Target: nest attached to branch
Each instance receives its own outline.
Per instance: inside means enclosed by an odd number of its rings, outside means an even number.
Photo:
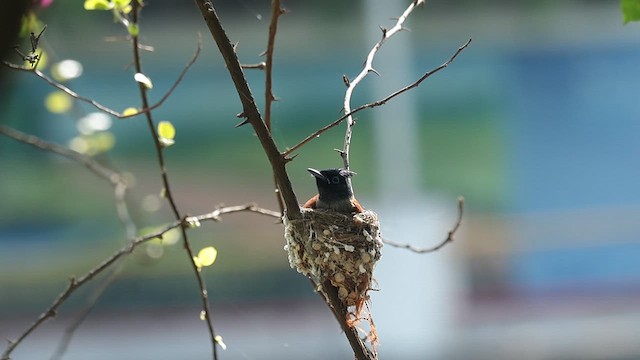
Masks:
[[[302,219],[291,221],[284,216],[286,246],[290,266],[302,274],[311,278],[317,286],[317,290],[327,297],[321,285],[329,281],[337,290],[337,294],[345,309],[351,308],[348,312],[355,317],[350,322],[357,322],[364,305],[369,298],[367,293],[371,288],[374,267],[381,255],[382,244],[377,213],[367,210],[352,216],[325,210],[302,209]]]

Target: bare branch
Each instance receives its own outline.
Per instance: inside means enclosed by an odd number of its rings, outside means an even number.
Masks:
[[[266,63],[264,62],[259,62],[261,63],[251,64],[241,64],[241,67],[244,69],[253,69],[264,70],[266,67]]]
[[[114,185],[124,183],[122,176],[118,173],[102,165],[90,157],[60,145],[48,142],[36,136],[24,133],[20,131],[4,125],[0,125],[0,134],[4,135],[15,140],[35,147],[42,150],[58,154],[83,165],[100,177],[110,182]]]
[[[366,59],[364,67],[360,73],[353,79],[348,81],[349,84],[345,93],[343,109],[346,114],[351,113],[351,100],[353,92],[360,82],[371,72],[377,73],[373,67],[373,61],[376,54],[385,41],[403,29],[402,27],[407,17],[411,14],[415,7],[419,5],[422,1],[418,0],[412,2],[404,12],[397,20],[396,24],[389,30],[382,28],[382,37],[374,46],[370,51]],[[350,166],[349,161],[350,146],[351,142],[353,127],[355,123],[353,116],[349,115],[346,117],[347,121],[347,128],[345,134],[345,138],[343,151],[341,153],[345,169],[349,170]]]
[[[163,234],[171,230],[180,226],[181,222],[176,221],[159,230],[135,239],[99,264],[94,268],[80,278],[71,277],[68,285],[65,290],[61,292],[49,307],[20,335],[16,341],[10,341],[8,346],[2,354],[1,360],[9,360],[12,352],[22,341],[38,327],[50,318],[55,317],[59,306],[75,291],[106,269],[112,265],[124,255],[131,253],[137,246],[150,240],[156,238],[161,238]]]
[[[89,298],[85,307],[79,314],[71,324],[71,325],[67,327],[59,344],[51,358],[53,360],[61,359],[67,350],[76,331],[88,316],[94,308],[101,296],[119,275],[124,267],[124,263],[120,263],[108,276],[93,292]]]
[[[394,92],[382,99],[374,102],[365,104],[358,107],[350,112],[345,114],[331,123],[321,128],[305,138],[294,146],[286,150],[282,155],[286,157],[306,144],[316,138],[317,138],[325,132],[341,123],[346,119],[356,113],[364,109],[377,107],[385,104],[390,100],[403,93],[418,86],[426,79],[437,72],[445,68],[454,61],[459,54],[471,43],[471,38],[467,42],[457,49],[455,53],[444,63],[437,67],[425,73],[416,81]]]
[[[286,208],[286,216],[290,219],[297,219],[301,217],[298,202],[285,168],[286,160],[280,153],[273,139],[260,114],[246,80],[233,45],[229,39],[221,24],[214,7],[210,0],[195,0],[224,60],[243,107],[243,116],[252,126],[269,160]]]
[[[181,220],[172,222],[158,230],[136,238],[110,256],[95,267],[79,278],[72,277],[68,286],[58,296],[48,308],[14,341],[9,341],[9,346],[5,349],[0,358],[2,360],[9,360],[11,354],[24,339],[47,320],[55,316],[58,308],[77,290],[91,280],[117,262],[120,258],[133,252],[136,247],[149,241],[157,238],[162,239],[163,235],[172,230],[178,228],[185,228],[185,222]],[[217,209],[210,213],[194,217],[200,220],[219,220],[219,215],[241,212],[251,212],[268,216],[278,216],[277,212],[261,208],[254,204],[247,204],[247,205],[223,207]]]
[[[264,123],[270,133],[271,131],[271,112],[272,104],[275,99],[272,90],[272,77],[273,59],[278,22],[280,16],[285,13],[285,10],[281,7],[280,0],[272,0],[272,4],[271,19],[269,27],[268,36],[267,49],[265,53],[266,58],[265,65],[265,108]],[[284,205],[283,200],[280,194],[277,179],[274,173],[275,192],[277,203],[282,214],[284,211]]]
[[[196,52],[185,66],[174,83],[161,98],[158,102],[148,107],[143,108],[135,113],[126,115],[111,109],[90,98],[82,96],[65,86],[48,77],[38,69],[21,66],[3,61],[4,65],[12,69],[20,71],[25,71],[33,74],[59,90],[64,92],[75,99],[89,104],[99,110],[117,118],[123,119],[132,117],[149,112],[160,107],[169,97],[177,87],[193,64],[196,62],[201,50],[201,36],[199,36]]]
[[[234,206],[223,207],[219,207],[212,212],[195,217],[198,221],[212,220],[217,222],[221,220],[220,217],[222,215],[231,213],[248,211],[257,213],[276,218],[281,218],[281,213],[271,210],[263,208],[258,207],[255,203],[247,203],[249,204]]]
[[[463,216],[464,202],[464,198],[460,196],[458,199],[458,213],[457,220],[452,229],[448,232],[448,236],[440,243],[434,247],[426,248],[419,248],[414,246],[410,244],[394,242],[394,241],[387,239],[383,239],[383,242],[388,245],[399,248],[403,248],[413,252],[422,254],[427,253],[438,251],[446,245],[454,240],[454,236],[462,224]]]
[[[181,226],[180,229],[182,234],[183,244],[188,260],[192,267],[199,289],[199,293],[202,305],[203,312],[211,342],[213,359],[217,360],[217,346],[216,336],[212,321],[210,305],[208,299],[208,292],[203,278],[198,267],[193,260],[194,256],[185,226]],[[156,151],[156,155],[164,189],[164,194],[177,221],[184,222],[176,203],[171,189],[163,152],[164,148],[159,139],[152,116],[152,112],[146,112],[145,115],[150,134],[151,134]],[[134,65],[136,73],[143,73],[141,63],[139,43],[139,39],[137,35],[132,35],[132,44]],[[149,109],[149,104],[147,94],[147,88],[143,83],[138,83],[138,86],[143,109]],[[132,1],[132,20],[133,24],[138,25],[138,16],[142,5],[137,1]]]

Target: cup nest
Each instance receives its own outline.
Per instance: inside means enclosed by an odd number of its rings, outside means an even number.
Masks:
[[[323,284],[327,280],[337,288],[338,296],[346,308],[355,306],[354,316],[358,318],[363,305],[369,298],[367,294],[371,287],[374,267],[381,255],[382,244],[377,214],[369,210],[351,216],[327,210],[301,209],[302,218],[297,220],[290,220],[283,216],[286,243],[285,249],[288,253],[289,265],[302,274],[312,279],[316,285]]]

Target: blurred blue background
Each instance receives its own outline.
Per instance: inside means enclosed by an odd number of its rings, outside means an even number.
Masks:
[[[640,133],[640,29],[637,24],[623,25],[618,1],[448,2],[436,0],[413,12],[406,25],[412,31],[400,33],[383,47],[375,63],[381,77],[369,76],[356,90],[352,106],[374,101],[409,83],[446,60],[471,36],[473,42],[449,67],[387,106],[358,113],[352,148],[355,191],[363,204],[381,213],[384,236],[423,247],[438,244],[456,220],[456,196],[466,197],[464,224],[454,243],[434,254],[420,255],[386,246],[376,273],[381,291],[373,293],[372,311],[381,335],[381,359],[640,359],[640,175],[638,137]],[[13,339],[63,290],[70,275],[80,276],[126,243],[126,235],[115,211],[112,187],[81,166],[0,136],[0,337]],[[195,50],[198,32],[203,33],[203,53],[173,95],[154,114],[155,121],[170,120],[177,129],[176,144],[166,150],[168,170],[178,205],[185,214],[203,214],[222,204],[255,203],[276,210],[269,165],[250,126],[234,129],[241,107],[220,56],[194,3],[174,1],[148,1],[141,18],[142,42],[155,50],[143,53],[143,70],[153,81],[152,102],[164,95]],[[329,311],[304,278],[288,267],[281,227],[270,218],[240,213],[190,232],[195,248],[213,245],[220,251],[217,262],[205,271],[216,327],[228,345],[223,359],[350,358],[348,347]],[[342,74],[354,78],[381,32],[376,25],[390,27],[407,4],[403,2],[366,1],[285,3],[290,12],[281,18],[275,54],[273,134],[281,149],[292,146],[313,131],[339,117],[345,91]],[[123,262],[124,267],[77,333],[65,359],[141,359],[206,358],[210,351],[204,324],[200,322],[197,286],[181,245],[152,244],[141,247]],[[38,15],[48,26],[43,42],[51,63],[69,58],[82,62],[84,74],[68,84],[74,90],[116,110],[139,106],[138,91],[132,77],[130,46],[108,12],[85,12],[78,2],[57,1]],[[160,197],[161,185],[152,142],[143,118],[112,119],[113,148],[95,158],[129,175],[134,184],[127,199],[140,232],[173,220],[169,208]],[[56,116],[44,108],[44,98],[54,90],[37,77],[2,69],[5,92],[0,101],[1,123],[67,146],[79,137],[78,120],[95,109],[78,102],[70,112]],[[262,62],[270,11],[268,1],[220,1],[220,16],[244,63]],[[304,169],[341,166],[334,148],[342,148],[344,129],[341,125],[305,146],[288,168],[300,202],[314,194],[314,183]],[[15,359],[48,359],[62,335],[107,273],[69,299],[56,318],[30,336],[15,353]],[[247,77],[261,108],[264,96],[264,73],[247,69]]]

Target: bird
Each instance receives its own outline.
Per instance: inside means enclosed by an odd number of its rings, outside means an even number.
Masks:
[[[336,168],[323,170],[318,170],[311,168],[306,169],[315,177],[318,193],[306,202],[302,208],[319,209],[324,209],[333,211],[344,214],[362,213],[364,209],[354,196],[352,188],[348,179],[356,173],[349,170]]]

